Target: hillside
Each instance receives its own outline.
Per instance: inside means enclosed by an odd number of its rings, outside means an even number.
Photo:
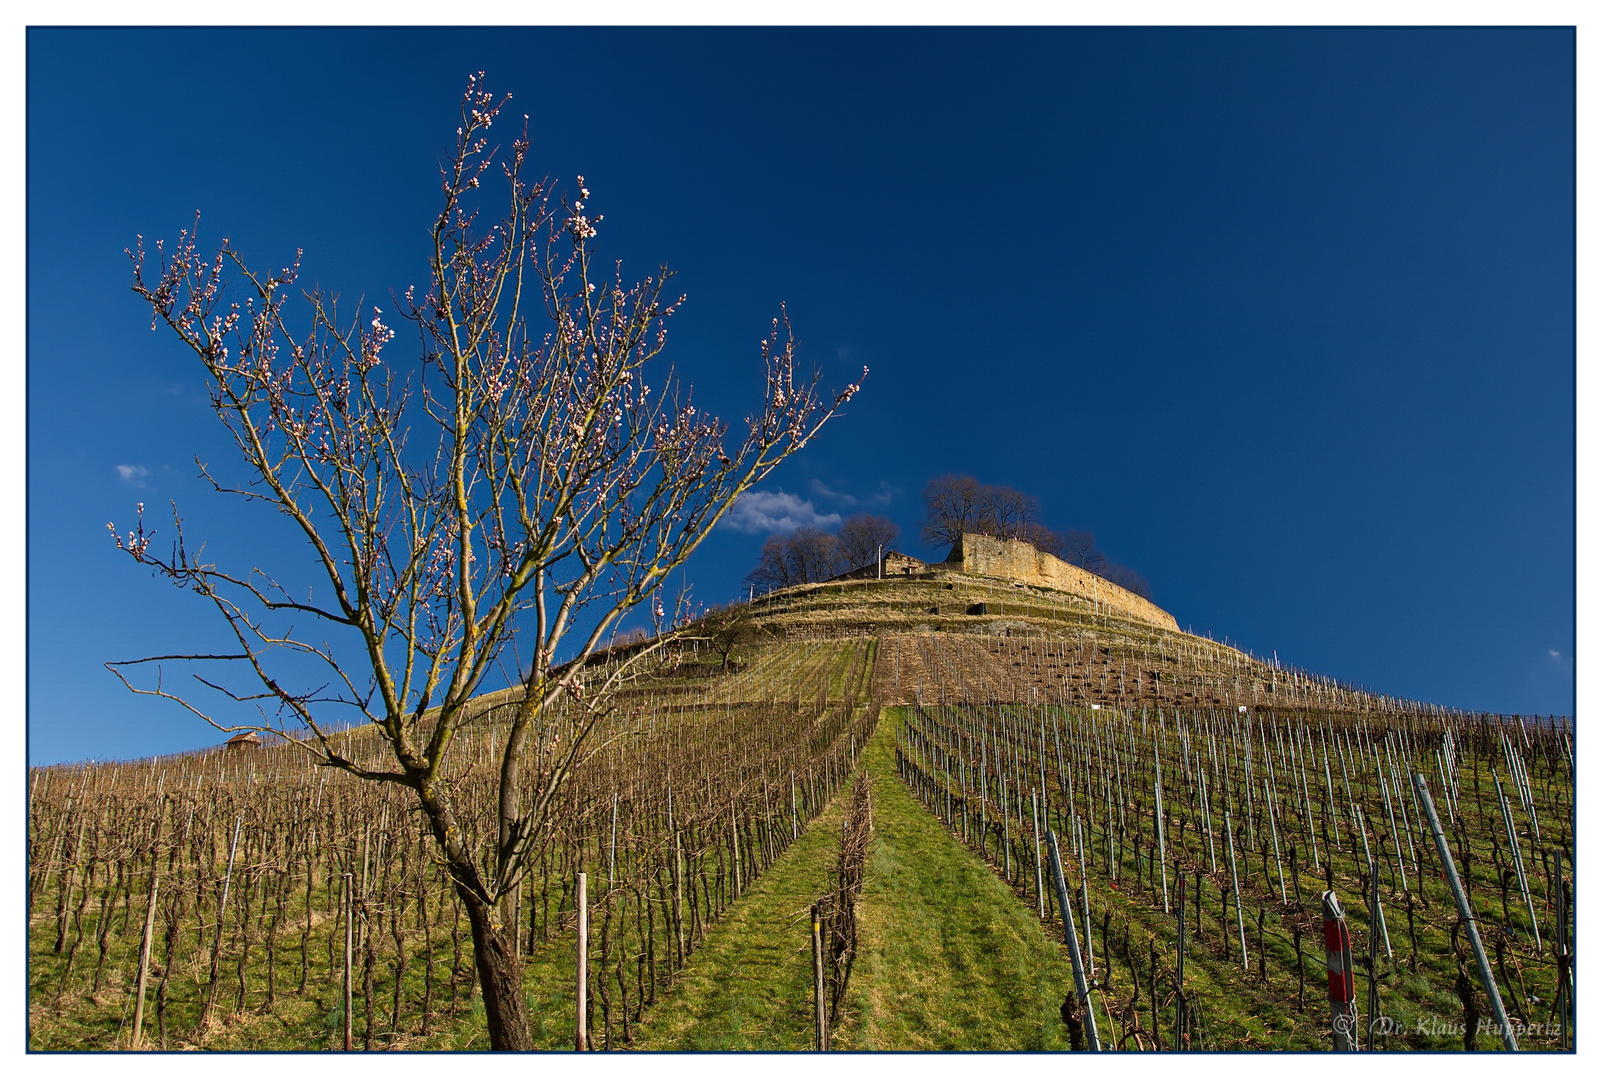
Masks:
[[[1057,1010],[1074,986],[1044,847],[1047,829],[1058,834],[1101,1039],[1115,1048],[1312,1049],[1329,1044],[1318,894],[1333,886],[1350,916],[1362,1010],[1371,922],[1383,1049],[1462,1049],[1464,1015],[1490,1015],[1408,774],[1423,772],[1470,893],[1508,1011],[1525,1024],[1524,1049],[1563,1046],[1556,990],[1568,977],[1554,953],[1571,923],[1562,900],[1572,872],[1572,746],[1566,726],[1478,716],[1362,693],[1059,591],[943,570],[916,577],[796,587],[715,616],[744,626],[726,659],[704,641],[688,645],[626,690],[539,851],[538,868],[511,905],[541,1046],[573,1046],[575,875],[586,872],[591,931],[589,1022],[594,1046],[609,1049],[802,1049],[813,1040],[807,909],[855,874],[848,931],[826,968],[841,989],[831,1039],[839,1049],[1066,1049],[1072,1039]],[[229,1049],[337,1049],[343,1041],[342,952],[347,919],[353,930],[351,1033],[356,1048],[459,1049],[486,1045],[464,920],[401,793],[313,769],[287,745],[171,760],[30,773],[30,1046],[39,1049],[129,1047],[145,916],[153,912],[143,1045]],[[470,822],[487,813],[502,694],[454,750],[455,785]],[[848,791],[865,778],[874,836],[857,863],[840,854]],[[1174,949],[1181,909],[1190,945],[1182,982]],[[376,752],[369,734],[349,734],[350,754]],[[1376,879],[1386,923],[1369,918]]]
[[[892,644],[935,633],[954,651],[971,659],[978,683],[959,692],[999,700],[1046,700],[1072,705],[1104,705],[1125,708],[1228,708],[1311,709],[1344,713],[1441,712],[1437,707],[1369,693],[1334,680],[1267,662],[1230,647],[1104,607],[1073,593],[940,569],[914,578],[848,581],[798,586],[760,597],[749,608],[752,620],[774,639],[799,636],[891,635]],[[886,702],[907,703],[918,690],[928,699],[960,694],[949,673],[926,669],[910,651],[899,647],[888,659],[904,656],[909,669],[883,686]],[[1043,639],[1039,650],[1028,644],[1033,637]]]

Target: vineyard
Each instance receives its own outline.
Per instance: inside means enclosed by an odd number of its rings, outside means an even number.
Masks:
[[[349,1016],[356,1048],[467,1049],[483,1046],[482,1017],[475,1027],[471,942],[458,899],[431,854],[432,841],[399,791],[311,767],[288,745],[118,766],[33,770],[29,793],[30,1015],[34,1047],[127,1048],[141,1026],[145,1045],[162,1048],[339,1049]],[[806,642],[772,651],[727,680],[664,678],[624,696],[540,849],[539,869],[515,898],[513,919],[545,1045],[570,1048],[573,1038],[572,933],[576,874],[586,872],[592,938],[590,1024],[595,1048],[616,1048],[694,952],[709,927],[780,856],[840,787],[878,718],[865,699],[873,642]],[[491,813],[493,789],[486,765],[497,742],[498,709],[490,708],[456,746],[458,797],[466,815]],[[151,978],[144,1025],[136,1023],[140,947],[148,937]],[[345,949],[352,951],[352,1009],[346,1014],[342,989]]]
[[[1574,751],[1569,722],[1476,716],[1368,693],[1203,639],[1112,617],[1076,599],[961,578],[950,582],[862,582],[774,595],[750,607],[762,633],[728,656],[688,646],[620,693],[538,847],[537,866],[508,905],[540,1047],[571,1050],[576,1036],[575,933],[585,909],[588,961],[584,1027],[589,1049],[765,1047],[744,1033],[723,1044],[662,1016],[697,1017],[708,1032],[720,998],[702,956],[743,957],[728,934],[770,934],[771,986],[743,973],[752,1000],[782,1001],[792,1030],[773,1045],[798,1048],[818,1039],[845,1048],[1067,1048],[1074,993],[1049,848],[1054,833],[1089,990],[1087,1006],[1103,1049],[1329,1049],[1322,894],[1333,889],[1350,925],[1361,1033],[1382,1051],[1501,1046],[1466,929],[1447,886],[1417,774],[1432,801],[1521,1050],[1571,1046]],[[465,913],[406,792],[310,765],[300,749],[283,744],[119,764],[29,770],[29,1045],[36,1049],[479,1049],[488,1047]],[[975,998],[973,983],[1007,998],[1006,980],[970,970],[998,947],[948,926],[940,950],[924,951],[907,913],[927,910],[969,867],[991,885],[962,898],[1017,925],[1011,970],[1035,970],[1031,987],[1006,1000]],[[470,835],[483,835],[495,808],[491,763],[513,701],[492,694],[452,748],[450,779]],[[351,761],[380,760],[372,731],[342,736]],[[936,966],[951,953],[949,973],[886,970],[906,954]],[[773,877],[786,883],[760,899],[767,921],[736,918]],[[931,1019],[967,1009],[971,1018],[930,1036]],[[896,835],[873,835],[882,798]]]
[[[1320,710],[1141,711],[1078,708],[1055,696],[1005,694],[1013,669],[1072,668],[1074,643],[1038,637],[948,644],[939,634],[897,639],[888,660],[931,675],[933,694],[918,701],[898,738],[898,771],[955,836],[993,864],[1022,900],[1054,926],[1060,915],[1043,858],[1047,829],[1061,837],[1082,947],[1096,987],[1092,997],[1111,1048],[1324,1049],[1330,1037],[1319,895],[1333,888],[1358,934],[1353,952],[1372,958],[1376,1048],[1433,1050],[1464,1049],[1485,1017],[1477,1003],[1475,970],[1412,777],[1422,773],[1433,792],[1505,1002],[1524,1049],[1561,1047],[1570,968],[1553,953],[1573,936],[1569,918],[1574,761],[1566,729],[1425,709],[1379,713]],[[1184,986],[1175,978],[1179,921],[1191,940]],[[1477,1034],[1480,1045],[1499,1041],[1494,1026]]]

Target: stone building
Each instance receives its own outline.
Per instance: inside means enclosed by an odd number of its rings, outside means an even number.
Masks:
[[[932,568],[930,564],[906,554],[890,550],[885,550],[881,559],[841,574],[829,580],[838,581],[912,576],[925,573]],[[942,564],[933,564],[937,568]]]

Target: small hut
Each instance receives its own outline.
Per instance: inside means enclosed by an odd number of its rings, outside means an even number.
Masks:
[[[882,558],[877,558],[873,561],[829,579],[829,581],[842,581],[854,579],[878,579],[899,576],[905,577],[926,572],[929,568],[929,564],[899,552],[887,549],[882,552]]]
[[[261,747],[262,741],[257,732],[247,731],[230,738],[225,745],[225,749],[229,751],[235,751],[255,749]]]

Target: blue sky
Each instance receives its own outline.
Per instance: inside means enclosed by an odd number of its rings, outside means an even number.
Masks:
[[[922,485],[937,473],[962,472],[1038,495],[1047,524],[1093,531],[1109,557],[1139,570],[1180,624],[1382,692],[1488,711],[1572,713],[1574,634],[1574,33],[1566,29],[32,30],[28,43],[28,403],[29,759],[37,763],[170,752],[219,740],[173,707],[128,696],[104,661],[208,646],[218,631],[196,601],[145,575],[111,547],[104,524],[172,500],[218,558],[273,565],[302,555],[275,520],[243,512],[196,481],[194,459],[228,461],[198,370],[132,297],[124,249],[136,236],[173,236],[202,210],[202,230],[275,267],[304,247],[303,278],[379,304],[427,274],[423,245],[465,75],[479,69],[531,119],[536,170],[565,182],[582,172],[605,219],[601,250],[637,277],[668,263],[690,300],[673,322],[668,353],[703,405],[737,421],[760,390],[756,343],[784,301],[807,360],[835,387],[872,368],[861,396],[695,557],[686,574],[701,601],[736,596],[773,517],[797,524],[870,509],[899,523],[906,551],[938,558],[916,538]]]

